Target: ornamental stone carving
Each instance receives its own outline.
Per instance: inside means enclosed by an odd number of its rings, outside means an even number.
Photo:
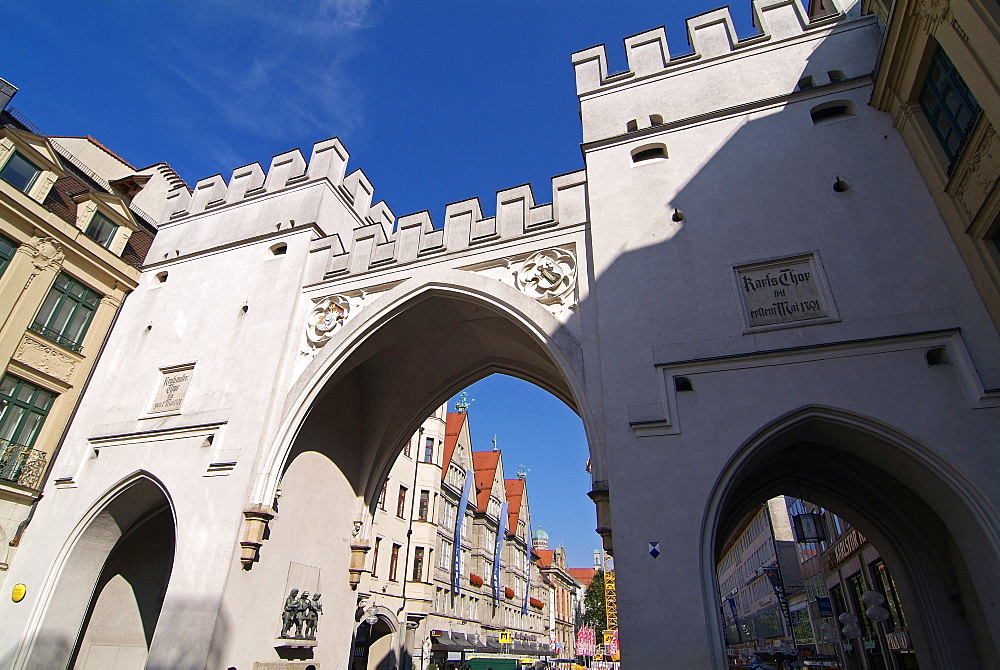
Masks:
[[[333,295],[319,300],[307,318],[306,331],[306,337],[310,346],[314,348],[322,347],[344,323],[350,314],[350,303],[346,297],[339,295]]]
[[[577,266],[575,257],[571,252],[561,249],[549,249],[537,252],[526,259],[515,272],[515,285],[519,290],[546,305],[564,305],[569,302],[576,286]]]
[[[913,6],[913,12],[918,15],[924,17],[924,23],[923,28],[926,34],[934,34],[939,24],[950,16],[950,5],[949,0],[917,0]]]
[[[996,140],[996,132],[992,125],[987,126],[974,150],[972,156],[959,179],[959,184],[955,191],[955,197],[970,221],[975,218],[1000,175],[1000,149]]]
[[[79,359],[57,348],[26,334],[19,345],[13,357],[16,360],[34,369],[49,375],[68,384],[71,380],[77,363]]]
[[[37,272],[50,268],[57,270],[62,267],[65,255],[60,244],[52,236],[42,238],[33,238],[30,243],[20,245],[17,251],[29,256]]]

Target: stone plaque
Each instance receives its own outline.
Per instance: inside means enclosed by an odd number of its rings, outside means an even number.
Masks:
[[[148,414],[157,414],[179,411],[193,374],[194,364],[176,366],[160,369],[160,376]]]
[[[747,325],[751,328],[819,319],[827,320],[831,315],[825,288],[817,272],[813,254],[734,268]]]

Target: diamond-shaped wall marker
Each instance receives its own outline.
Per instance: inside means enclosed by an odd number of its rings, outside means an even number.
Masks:
[[[649,542],[649,553],[654,559],[658,557],[661,553],[659,549],[659,542]]]

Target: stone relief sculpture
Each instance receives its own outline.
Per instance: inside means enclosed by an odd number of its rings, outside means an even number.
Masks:
[[[282,621],[282,627],[279,638],[283,639],[304,640],[315,640],[318,627],[319,617],[322,613],[321,594],[316,592],[311,599],[308,591],[304,591],[300,594],[298,589],[291,589],[284,603],[281,615]],[[294,635],[290,632],[294,626]]]
[[[573,253],[563,249],[549,249],[537,252],[526,259],[515,272],[515,284],[518,289],[543,304],[562,306],[572,303],[571,297],[576,285],[577,265]]]
[[[314,348],[323,346],[337,330],[341,327],[348,317],[350,312],[350,304],[347,298],[341,295],[333,295],[319,300],[307,318],[306,331],[306,337],[310,346]]]

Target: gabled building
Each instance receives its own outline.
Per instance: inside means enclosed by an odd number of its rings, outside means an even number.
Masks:
[[[547,604],[549,627],[554,655],[561,658],[573,658],[574,648],[576,629],[576,614],[581,584],[572,575],[567,565],[565,548],[561,546],[548,550],[548,533],[540,528],[531,535],[534,552],[538,557],[537,566],[548,589],[548,600]]]
[[[530,516],[524,479],[504,480],[501,451],[473,452],[467,412],[448,412],[442,405],[404,445],[387,478],[377,502],[371,529],[372,544],[358,587],[358,611],[372,617],[374,624],[362,619],[355,632],[352,660],[355,668],[379,668],[402,664],[404,659],[414,659],[415,667],[445,668],[474,656],[542,656],[551,653],[547,587],[542,573],[528,565],[540,557],[529,554],[525,533]],[[509,528],[522,529],[520,536]]]

